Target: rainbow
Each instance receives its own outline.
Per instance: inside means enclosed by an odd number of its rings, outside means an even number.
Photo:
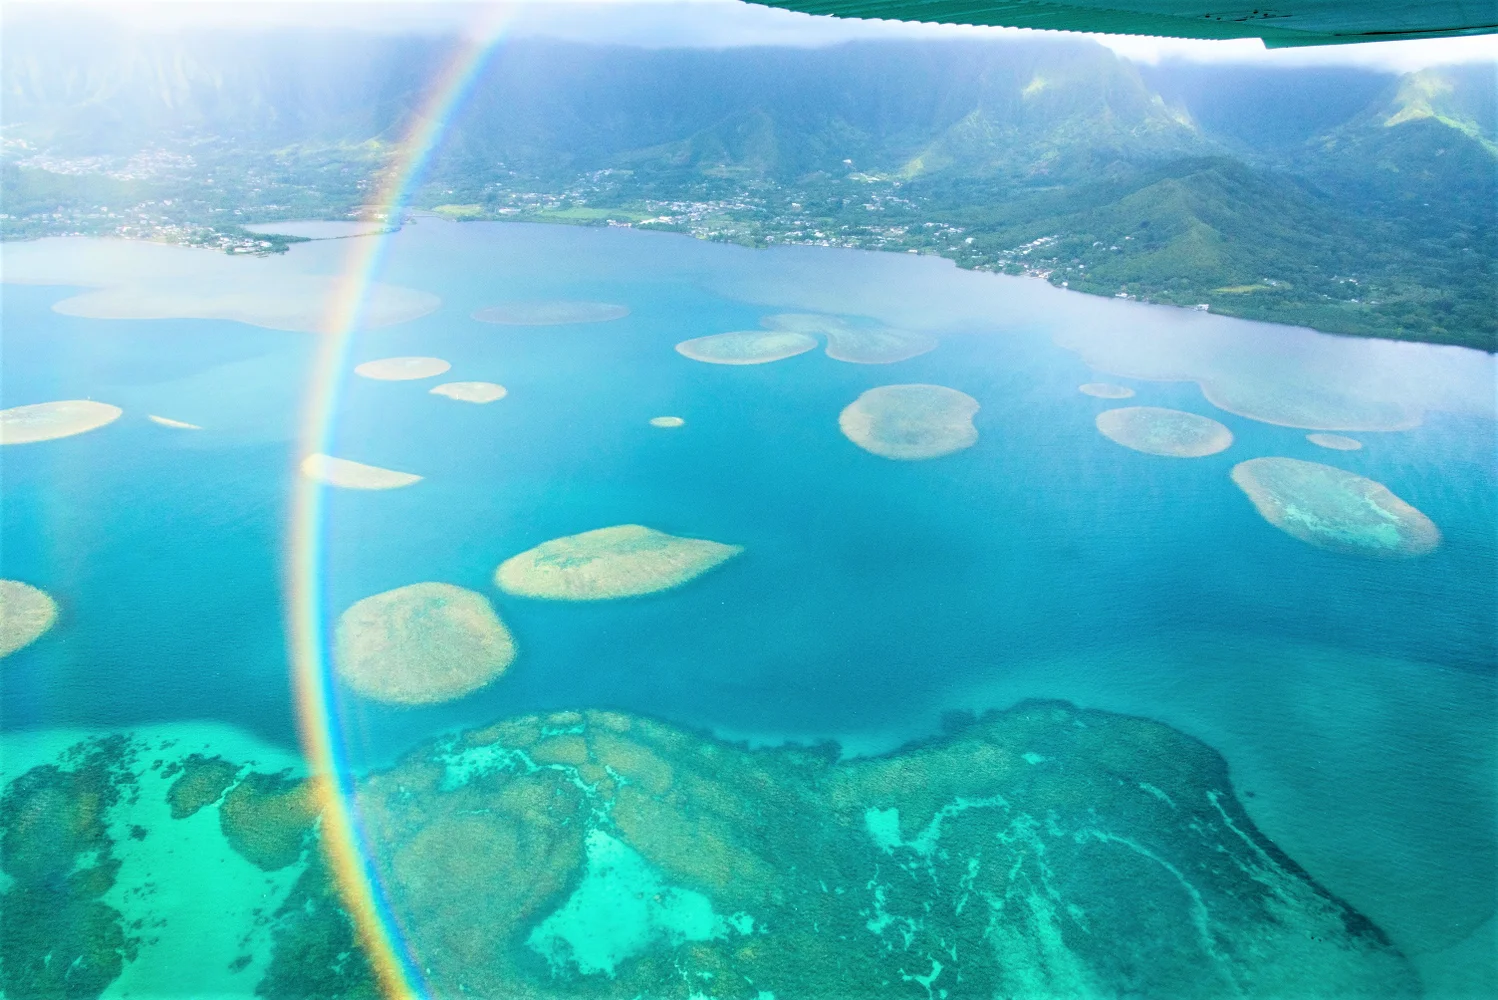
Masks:
[[[286,569],[286,612],[299,733],[321,809],[321,841],[344,901],[384,995],[393,998],[429,996],[421,964],[408,946],[373,867],[353,796],[353,775],[346,763],[343,727],[333,708],[329,633],[323,606],[326,486],[296,474]],[[455,113],[471,90],[500,38],[509,15],[506,8],[486,5],[481,20],[471,28],[428,91],[403,136],[372,205],[397,229],[411,194]],[[321,327],[325,336],[313,367],[299,455],[328,451],[353,334],[360,324],[371,287],[382,266],[391,237],[391,232],[348,241],[350,251]]]

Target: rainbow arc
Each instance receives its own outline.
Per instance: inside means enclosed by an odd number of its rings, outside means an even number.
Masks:
[[[300,737],[321,809],[321,841],[341,894],[385,997],[414,998],[431,996],[422,960],[413,952],[384,890],[360,819],[342,722],[334,708],[330,629],[325,614],[327,486],[297,475],[286,563],[286,614]],[[413,113],[370,208],[384,215],[397,230],[411,197],[453,119],[501,41],[511,14],[507,8],[486,5]],[[361,325],[372,288],[384,264],[393,233],[347,240],[349,252],[321,328],[325,332],[309,386],[299,455],[329,452],[353,337]]]

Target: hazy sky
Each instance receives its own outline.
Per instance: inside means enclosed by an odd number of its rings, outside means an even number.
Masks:
[[[65,0],[6,0],[6,18],[77,13],[122,19],[144,29],[202,25],[310,25],[396,32],[452,32],[482,25],[487,32],[497,25],[511,36],[547,36],[576,41],[664,47],[723,47],[753,45],[819,46],[849,40],[905,37],[974,38],[1042,34],[1018,30],[815,17],[728,0],[605,0],[546,0],[500,5],[484,0],[188,0],[141,3],[78,3]],[[1404,71],[1444,63],[1498,59],[1498,40],[1493,36],[1275,50],[1266,50],[1255,40],[1213,42],[1097,35],[1091,36],[1126,57],[1144,62],[1174,57],[1198,61],[1255,63],[1262,65],[1364,65]]]

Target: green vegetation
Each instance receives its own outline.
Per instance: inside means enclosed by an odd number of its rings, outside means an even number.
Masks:
[[[195,181],[169,178],[124,183],[98,174],[60,174],[41,169],[23,169],[10,162],[0,161],[0,202],[5,211],[0,220],[0,235],[5,239],[29,239],[61,235],[110,235],[151,240],[252,255],[284,253],[292,244],[305,241],[303,237],[251,233],[241,224],[261,220],[268,213],[258,212],[248,219],[243,210],[230,207],[238,199],[232,187],[206,189]],[[325,212],[322,199],[303,199],[311,216]],[[272,213],[277,218],[304,218],[301,212],[289,211]]]
[[[481,219],[486,216],[484,206],[479,204],[467,204],[463,205],[449,204],[441,204],[433,207],[431,211],[444,218],[455,220],[464,220]]]
[[[627,222],[642,222],[650,217],[648,212],[618,208],[604,208],[576,205],[565,208],[550,210],[540,210],[535,213],[535,220],[540,221],[564,223],[601,224]]]
[[[1037,276],[1068,288],[1353,334],[1498,348],[1494,263],[1498,258],[1498,116],[1490,65],[1428,70],[1398,78],[1355,73],[1332,89],[1313,71],[1281,70],[1270,84],[1227,74],[1215,85],[1203,70],[1138,69],[1089,43],[1045,40],[1027,43],[850,45],[800,60],[775,49],[697,52],[596,49],[537,42],[508,46],[450,129],[413,201],[445,218],[636,226],[755,246],[795,243],[939,254],[963,267]],[[77,232],[160,239],[253,254],[283,251],[289,240],[246,233],[243,224],[298,218],[357,218],[379,213],[366,202],[383,187],[405,111],[398,100],[355,118],[337,99],[231,92],[215,80],[218,103],[175,110],[195,125],[141,127],[133,145],[98,154],[89,106],[22,97],[7,103],[0,234],[9,239]],[[418,88],[410,67],[431,54],[413,41],[366,53],[370,74],[395,94]],[[280,101],[292,131],[255,116]],[[1277,117],[1256,106],[1267,99],[1285,112]]]

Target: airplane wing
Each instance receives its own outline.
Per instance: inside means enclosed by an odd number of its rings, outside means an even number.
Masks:
[[[815,0],[749,0],[764,5],[813,14],[847,17],[1206,39],[1261,38],[1267,47],[1301,46],[1491,33],[1498,30],[1498,3],[1491,0],[1095,0]]]

